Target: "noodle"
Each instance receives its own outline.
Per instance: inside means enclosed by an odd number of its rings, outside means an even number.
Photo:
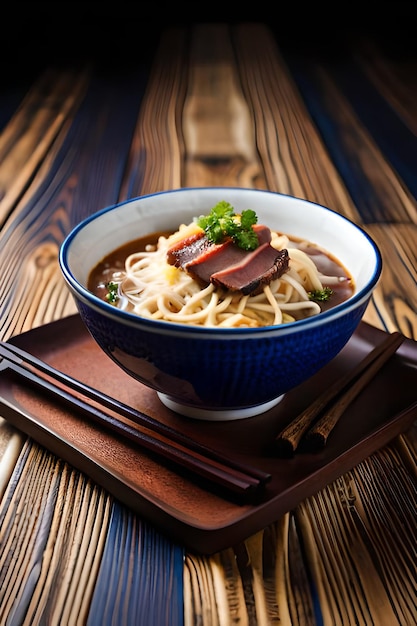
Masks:
[[[210,284],[204,288],[185,271],[167,263],[167,252],[174,242],[184,239],[193,227],[183,225],[171,236],[159,236],[156,246],[147,246],[146,250],[128,255],[124,263],[124,270],[113,273],[111,280],[118,285],[118,307],[146,318],[210,327],[240,328],[283,324],[316,315],[322,311],[321,306],[310,298],[309,293],[323,290],[324,286],[334,285],[351,280],[347,276],[327,275],[321,271],[308,253],[301,248],[306,245],[306,250],[314,248],[315,253],[325,256],[314,244],[292,240],[286,235],[271,231],[271,245],[278,250],[287,249],[289,257],[289,269],[278,278],[263,286],[262,292],[255,295],[247,295]],[[335,262],[331,267],[335,270]]]

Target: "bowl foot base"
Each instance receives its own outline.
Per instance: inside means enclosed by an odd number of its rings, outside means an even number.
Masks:
[[[283,399],[284,395],[279,396],[270,401],[250,407],[234,409],[206,409],[179,403],[175,401],[170,397],[160,392],[157,392],[160,401],[168,408],[186,417],[203,420],[214,421],[227,421],[243,419],[255,416],[264,413],[278,404]]]

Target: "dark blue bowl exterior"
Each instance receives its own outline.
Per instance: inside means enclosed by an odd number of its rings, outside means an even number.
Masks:
[[[246,408],[270,401],[297,386],[313,375],[339,353],[356,329],[363,315],[369,300],[365,301],[354,309],[325,324],[276,338],[258,335],[253,339],[248,337],[225,340],[178,337],[170,334],[160,335],[141,328],[134,328],[101,313],[82,301],[76,300],[80,315],[93,337],[106,354],[131,376],[148,386],[169,396],[172,400],[201,408],[224,410]]]

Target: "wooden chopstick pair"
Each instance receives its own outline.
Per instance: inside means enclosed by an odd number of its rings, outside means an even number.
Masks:
[[[405,338],[400,332],[394,332],[388,336],[370,352],[354,367],[334,383],[282,430],[275,439],[275,450],[281,456],[292,456],[297,450],[302,440],[304,440],[309,450],[320,450],[326,445],[328,438],[342,415],[351,403],[397,350]]]
[[[1,369],[9,369],[21,378],[42,389],[100,425],[168,460],[190,471],[191,476],[195,481],[195,475],[202,477],[211,483],[242,498],[251,498],[260,492],[266,483],[271,479],[271,475],[256,468],[226,458],[216,451],[201,444],[169,426],[121,402],[54,368],[48,364],[23,350],[7,342],[0,342]],[[131,423],[118,419],[118,415],[128,419]],[[104,408],[109,409],[112,413],[105,412]],[[71,393],[71,389],[81,396]],[[58,386],[52,381],[58,381]]]

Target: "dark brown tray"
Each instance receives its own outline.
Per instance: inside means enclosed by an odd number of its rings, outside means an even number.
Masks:
[[[210,554],[235,544],[268,525],[347,471],[410,426],[417,415],[416,408],[408,408],[416,399],[417,343],[407,339],[396,354],[346,412],[330,437],[325,449],[318,453],[298,453],[291,460],[273,457],[269,444],[280,430],[319,393],[383,339],[386,333],[362,322],[351,340],[333,362],[296,390],[286,395],[279,405],[262,415],[238,421],[210,423],[181,417],[163,406],[154,392],[126,375],[98,348],[77,315],[38,328],[12,338],[10,342],[27,350],[56,367],[179,429],[205,444],[217,448],[235,459],[250,463],[271,473],[272,478],[260,500],[250,504],[240,504],[210,490],[197,478],[195,482],[132,444],[120,440],[110,433],[62,407],[5,372],[0,377],[0,404],[3,416],[14,425],[91,478],[162,531],[191,550],[204,554]]]

